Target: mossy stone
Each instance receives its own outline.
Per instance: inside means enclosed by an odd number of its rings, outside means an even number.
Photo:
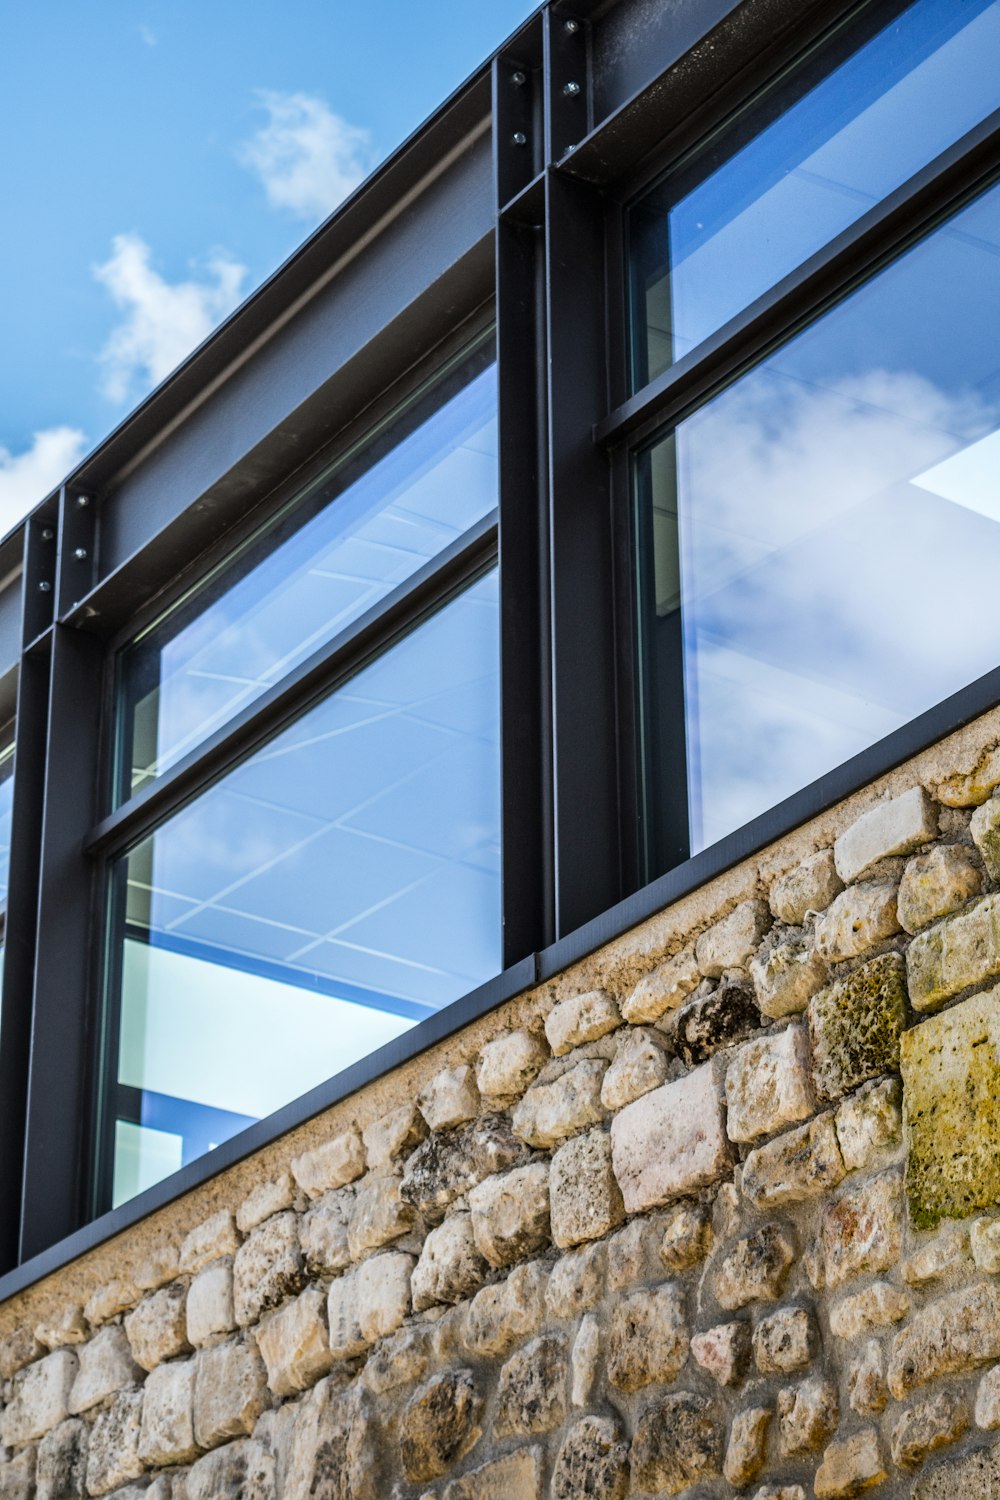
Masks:
[[[911,1219],[917,1229],[933,1228],[943,1218],[963,1218],[1000,1202],[1000,988],[973,997],[904,1033],[901,1046],[904,1121],[907,1149],[906,1180]]]
[[[904,962],[898,953],[887,953],[869,961],[852,974],[814,995],[807,1010],[813,1057],[814,1083],[821,1100],[836,1100],[868,1080],[897,1068],[900,1040],[907,1016],[907,994]]]

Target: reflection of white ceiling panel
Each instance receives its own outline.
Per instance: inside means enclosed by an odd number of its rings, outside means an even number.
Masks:
[[[965,508],[976,512],[994,522],[1000,522],[1000,428],[955,453],[912,479],[911,483]]]

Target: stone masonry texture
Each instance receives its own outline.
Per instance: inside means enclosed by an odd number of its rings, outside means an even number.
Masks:
[[[1000,1495],[1000,793],[1000,736],[939,776],[893,778],[780,845],[645,925],[415,1061],[384,1108],[366,1111],[365,1090],[230,1194],[219,1189],[202,1214],[132,1253],[128,1230],[92,1277],[84,1260],[50,1278],[44,1303],[24,1293],[0,1310],[0,1500],[664,1500],[845,1500],[869,1492],[886,1500],[997,1500]]]

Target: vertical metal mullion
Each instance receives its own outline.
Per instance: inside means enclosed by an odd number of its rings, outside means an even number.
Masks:
[[[545,181],[546,273],[548,367],[548,461],[555,793],[557,932],[562,936],[615,903],[623,893],[619,810],[613,547],[608,459],[593,443],[593,428],[607,402],[607,348],[605,295],[604,204],[599,192],[549,167]]]
[[[52,632],[38,890],[36,959],[34,977],[20,1231],[20,1259],[25,1260],[75,1230],[85,1218],[90,1074],[90,985],[93,959],[92,864],[83,851],[84,838],[97,819],[99,742],[102,696],[103,647],[100,639],[56,622]],[[57,598],[70,594],[80,561],[67,553],[67,546],[76,547],[77,524],[66,514],[77,502],[64,492],[60,502]]]

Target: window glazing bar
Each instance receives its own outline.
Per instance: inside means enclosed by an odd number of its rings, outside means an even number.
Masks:
[[[595,442],[610,445],[631,437],[640,442],[661,426],[680,418],[733,373],[792,332],[800,322],[813,317],[914,239],[926,234],[936,216],[949,212],[959,199],[977,190],[997,173],[1000,147],[1000,111],[994,112],[802,265],[595,426]]]
[[[338,674],[351,672],[407,630],[421,615],[438,606],[463,585],[478,566],[489,561],[496,551],[497,513],[495,509],[370,610],[301,663],[299,667],[143,790],[98,824],[85,840],[85,852],[91,856],[120,851],[140,838],[223,771],[238,761],[264,736],[295,717],[315,697],[329,688]]]

